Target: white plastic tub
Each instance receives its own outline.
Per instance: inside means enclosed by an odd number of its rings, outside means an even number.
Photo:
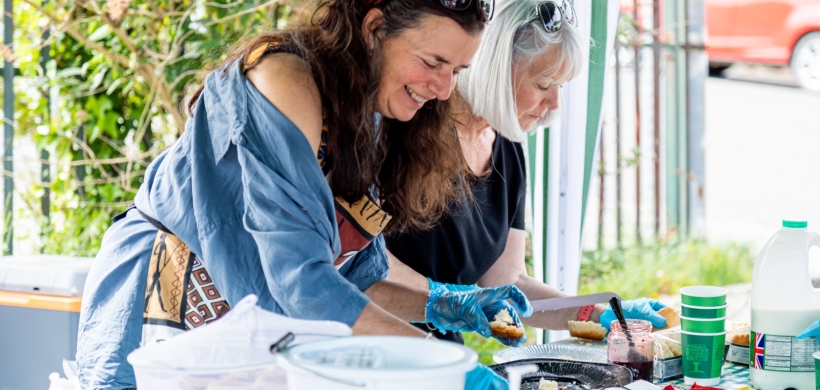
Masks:
[[[287,372],[289,390],[312,390],[316,389],[331,390],[363,389],[372,390],[460,390],[464,388],[466,373],[477,366],[477,354],[469,349],[454,343],[416,338],[391,336],[361,336],[307,343],[286,349],[280,356],[279,363]]]

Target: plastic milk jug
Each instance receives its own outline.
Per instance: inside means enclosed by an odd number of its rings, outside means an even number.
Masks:
[[[751,303],[750,370],[752,383],[758,390],[782,390],[790,388],[798,390],[815,390],[815,379],[813,353],[819,349],[815,337],[799,340],[793,338],[820,317],[820,291],[813,287],[809,274],[809,249],[813,246],[820,246],[820,235],[807,229],[807,221],[783,221],[783,228],[771,237],[756,259],[753,274]]]

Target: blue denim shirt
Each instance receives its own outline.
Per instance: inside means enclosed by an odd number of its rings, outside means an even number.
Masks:
[[[332,195],[312,149],[301,131],[279,111],[246,79],[237,61],[207,76],[204,91],[181,138],[149,166],[135,201],[139,210],[159,221],[189,246],[203,261],[218,289],[232,306],[249,294],[257,294],[261,308],[296,318],[339,321],[352,326],[369,300],[362,292],[374,283],[387,277],[388,267],[383,238],[379,236],[364,250],[338,270],[331,263],[339,255],[340,245]],[[134,210],[107,230],[86,285],[81,315],[77,357],[82,388],[128,388],[136,385],[132,367],[125,360],[141,341],[147,270],[157,230]]]

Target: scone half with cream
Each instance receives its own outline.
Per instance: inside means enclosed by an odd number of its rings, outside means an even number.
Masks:
[[[524,330],[523,326],[514,320],[507,309],[503,309],[495,315],[493,321],[489,322],[493,336],[498,338],[517,339],[524,337]]]
[[[605,339],[608,332],[606,328],[595,322],[583,321],[568,321],[570,336],[584,339],[601,341]]]

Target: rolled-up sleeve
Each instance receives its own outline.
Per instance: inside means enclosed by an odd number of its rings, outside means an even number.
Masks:
[[[245,148],[239,147],[239,160],[242,167],[242,176],[245,203],[244,226],[252,235],[257,245],[271,294],[288,316],[302,319],[339,321],[352,326],[369,300],[356,286],[344,278],[332,264],[333,255],[330,242],[321,234],[316,219],[310,210],[287,193],[298,193],[297,189],[264,164]]]
[[[349,267],[343,267],[340,271],[345,277],[349,281],[357,286],[362,292],[368,289],[376,282],[387,279],[389,274],[389,265],[386,253],[385,241],[383,235],[381,234],[375,237],[371,243],[348,262]]]

